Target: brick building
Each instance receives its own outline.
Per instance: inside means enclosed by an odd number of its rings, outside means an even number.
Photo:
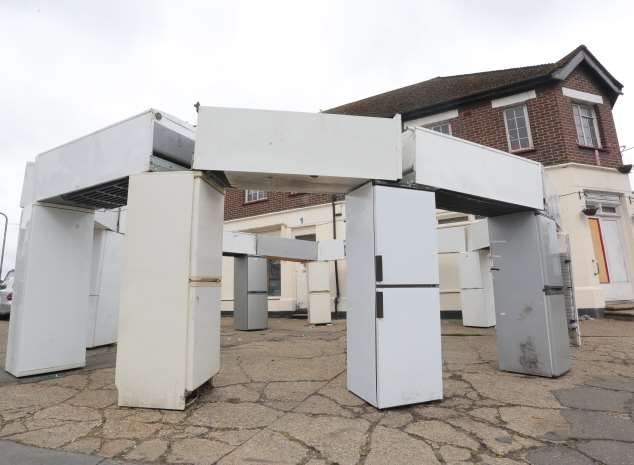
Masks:
[[[634,296],[631,279],[634,245],[629,179],[622,164],[620,148],[611,111],[623,87],[583,44],[555,63],[445,77],[439,77],[330,109],[328,113],[381,117],[391,117],[399,112],[405,126],[422,126],[544,163],[553,188],[560,196],[562,226],[570,236],[578,306],[584,309],[604,308],[607,301],[632,300]],[[318,194],[247,192],[235,190],[226,195],[225,217],[228,228],[310,238],[332,238],[333,220],[340,238],[344,235],[345,204],[342,197]],[[286,270],[275,262],[270,274],[281,277],[272,293],[281,301],[277,309],[288,310],[302,306],[301,265],[288,264]],[[458,221],[474,221],[473,217],[453,212],[439,212],[439,223]],[[333,282],[333,296],[345,306],[341,283]],[[448,310],[459,305],[458,300],[445,299],[443,308]],[[338,270],[339,280],[345,281],[345,274]]]

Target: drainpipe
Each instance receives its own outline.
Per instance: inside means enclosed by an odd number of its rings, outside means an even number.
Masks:
[[[338,305],[340,297],[340,289],[339,280],[338,263],[336,259],[334,263],[335,271],[336,294],[334,302],[335,314],[338,314]],[[336,209],[335,207],[336,195],[332,195],[331,200],[332,213],[333,235],[333,239],[337,239],[336,228]]]

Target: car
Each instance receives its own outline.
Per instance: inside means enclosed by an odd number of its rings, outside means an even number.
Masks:
[[[13,293],[14,273],[8,272],[6,277],[4,281],[0,285],[0,317],[8,317],[11,311],[11,306],[13,298]]]

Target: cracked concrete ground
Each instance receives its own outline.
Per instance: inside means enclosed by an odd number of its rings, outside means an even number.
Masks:
[[[634,321],[595,320],[583,322],[584,345],[581,350],[573,349],[574,361],[572,371],[559,379],[536,378],[496,371],[495,331],[463,328],[458,321],[443,321],[444,401],[379,411],[345,390],[345,321],[337,321],[331,326],[309,327],[304,320],[270,319],[270,331],[234,332],[231,319],[222,318],[222,370],[213,380],[214,387],[206,386],[185,412],[116,408],[113,347],[90,351],[88,368],[63,374],[18,380],[6,375],[0,377],[0,440],[109,458],[132,463],[210,464],[356,464],[539,465],[634,464],[634,362]],[[0,322],[0,356],[4,362],[7,322]]]

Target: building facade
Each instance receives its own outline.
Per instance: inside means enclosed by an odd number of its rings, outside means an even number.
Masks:
[[[577,306],[581,309],[603,309],[610,303],[633,300],[634,235],[632,225],[633,208],[627,167],[623,167],[620,148],[611,110],[623,87],[584,46],[580,46],[557,62],[512,69],[436,78],[328,110],[327,112],[352,115],[386,117],[400,113],[406,126],[422,126],[544,163],[550,186],[560,200],[561,227],[569,235]],[[226,229],[259,232],[310,239],[345,238],[345,200],[340,196],[250,191],[230,191],[226,197]],[[305,306],[305,272],[302,265],[291,263],[271,263],[270,268],[270,309],[291,311]],[[345,261],[331,267],[331,294],[339,310],[345,310]],[[459,310],[459,299],[455,295],[455,270],[446,267],[441,276],[441,292],[445,293],[442,310]],[[439,224],[475,221],[472,216],[451,212],[439,212]],[[231,307],[231,292],[228,284],[222,296],[227,309]],[[226,259],[227,277],[231,265]]]

